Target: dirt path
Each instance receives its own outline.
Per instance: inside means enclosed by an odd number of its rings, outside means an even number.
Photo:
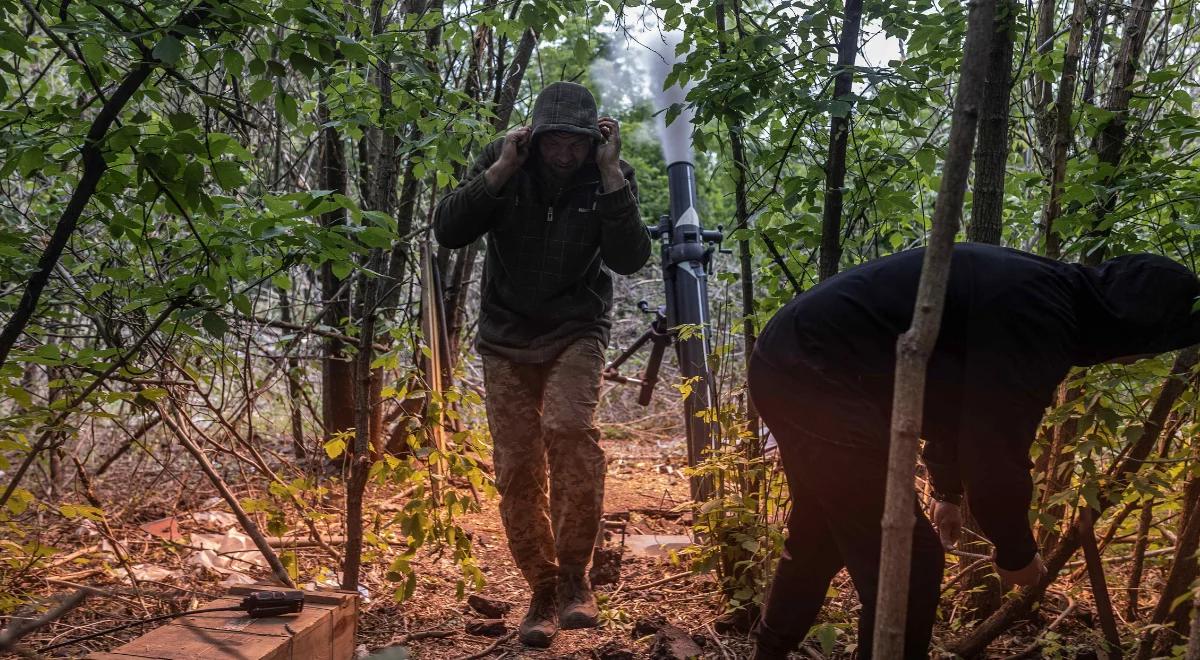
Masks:
[[[602,627],[590,630],[560,631],[549,650],[526,649],[513,638],[501,643],[489,657],[593,658],[600,648],[621,647],[641,657],[649,650],[650,639],[633,640],[632,633],[635,621],[658,614],[696,636],[705,637],[706,657],[747,657],[750,643],[743,639],[717,638],[709,628],[719,612],[712,578],[688,576],[648,588],[643,586],[686,572],[682,566],[673,565],[669,557],[636,556],[630,547],[624,547],[618,584],[596,587],[601,605]],[[390,647],[398,658],[402,647],[413,659],[455,658],[474,654],[492,645],[496,639],[466,634],[464,627],[469,620],[483,618],[453,596],[457,572],[448,562],[421,561],[422,582],[413,598],[401,605],[379,598],[367,604],[360,620],[360,640],[371,652]],[[606,518],[614,520],[627,517],[626,534],[686,534],[686,520],[656,514],[653,510],[668,510],[688,497],[687,479],[680,471],[687,461],[679,443],[641,439],[604,440],[609,463],[606,491]],[[483,510],[463,522],[473,535],[478,563],[489,582],[479,594],[515,604],[505,619],[509,631],[515,630],[529,600],[529,589],[511,561],[499,519],[496,500],[484,502]],[[604,546],[620,548],[622,541],[620,529],[612,529]],[[452,633],[445,637],[421,637],[427,630]]]

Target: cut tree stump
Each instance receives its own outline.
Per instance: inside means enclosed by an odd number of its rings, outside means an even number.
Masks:
[[[88,660],[170,659],[175,660],[348,660],[353,657],[357,612],[357,595],[351,592],[333,591],[305,591],[304,610],[299,614],[273,617],[251,618],[238,611],[212,612],[183,616],[109,652],[89,655]],[[278,586],[242,585],[230,588],[230,596],[203,604],[200,608],[235,606],[241,602],[241,597],[255,591],[275,591]]]

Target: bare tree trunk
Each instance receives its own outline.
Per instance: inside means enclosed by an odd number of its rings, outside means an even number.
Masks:
[[[361,336],[355,363],[356,386],[354,390],[355,406],[355,437],[350,453],[350,473],[346,485],[346,543],[341,588],[348,590],[358,590],[363,540],[363,500],[371,463],[372,382],[374,375],[371,365],[374,355],[374,339],[376,324],[377,282],[363,275],[360,279],[357,316],[360,320]],[[372,249],[366,268],[377,273],[383,270],[384,263],[383,249]]]
[[[1099,60],[1104,41],[1104,32],[1107,26],[1108,16],[1108,2],[1098,2],[1097,6],[1093,6],[1092,19],[1093,17],[1092,28],[1089,34],[1087,50],[1088,54],[1086,71],[1081,100],[1083,104],[1091,104],[1094,98],[1096,73],[1099,68]]]
[[[51,501],[58,501],[65,482],[63,464],[64,452],[62,446],[67,439],[63,432],[55,432],[51,440],[48,461],[49,474],[48,493]],[[56,408],[56,403],[63,398],[64,390],[62,380],[65,375],[63,368],[58,366],[48,366],[47,371],[47,406],[52,410]]]
[[[1111,660],[1122,660],[1123,655],[1113,607],[1110,598],[1102,562],[1095,538],[1094,522],[1097,516],[1090,505],[1085,504],[1079,511],[1079,538],[1084,552],[1086,569],[1088,574],[1096,612],[1106,644],[1106,655]]]
[[[381,398],[382,371],[372,367],[378,317],[384,293],[393,283],[386,253],[381,247],[370,250],[367,262],[358,275],[354,314],[360,328],[359,343],[354,362],[354,440],[350,453],[350,473],[346,485],[346,548],[343,568],[342,589],[356,590],[359,582],[363,536],[363,500],[373,455],[383,449]],[[366,169],[365,186],[361,192],[364,207],[390,215],[395,208],[398,171],[396,153],[398,140],[394,129],[386,128],[382,118],[392,110],[391,52],[384,51],[369,76],[377,90],[381,100],[379,125],[364,133]],[[389,20],[381,0],[372,0],[370,14],[373,34],[378,35],[385,31]]]
[[[1146,550],[1153,517],[1155,498],[1151,497],[1142,504],[1130,566],[1130,573],[1127,583],[1127,606],[1125,618],[1129,621],[1136,621],[1139,616],[1139,598]],[[1170,415],[1160,442],[1159,460],[1168,460],[1171,450],[1171,440],[1177,425],[1171,423],[1175,416]],[[1186,525],[1186,515],[1180,523],[1181,528]],[[1119,526],[1119,522],[1114,521],[1113,528]],[[1185,503],[1185,509],[1190,507]]]
[[[462,337],[463,327],[466,317],[466,301],[479,252],[483,245],[483,240],[479,239],[460,252],[456,260],[450,283],[446,289],[447,300],[444,306],[448,313],[447,329],[449,354],[456,363]]]
[[[1125,618],[1129,621],[1136,621],[1139,617],[1139,604],[1140,592],[1145,556],[1151,524],[1153,517],[1154,499],[1147,499],[1142,505],[1131,562],[1130,571],[1126,587],[1127,603]]]
[[[327,337],[324,342],[324,358],[322,362],[322,414],[327,441],[336,434],[347,432],[354,427],[354,389],[353,366],[345,350],[346,345],[342,340]],[[329,122],[329,111],[323,91],[318,96],[317,116],[321,127],[319,160],[320,164],[319,177],[321,188],[345,195],[347,191],[347,175],[344,148],[338,129]],[[332,264],[327,262],[321,265],[320,273],[321,291],[325,308],[324,325],[339,329],[350,317],[349,290],[334,273]],[[321,215],[320,221],[323,228],[331,228],[346,224],[345,209],[337,209]],[[327,85],[328,77],[324,77],[321,86],[322,91]]]
[[[1194,502],[1200,499],[1200,478],[1193,478],[1188,480],[1185,486],[1183,494],[1183,501],[1186,503]],[[1192,443],[1192,454],[1189,469],[1194,471],[1190,474],[1194,474],[1195,467],[1200,461],[1200,443]],[[1185,504],[1181,513],[1180,526],[1186,526],[1190,518],[1190,507]]]
[[[531,28],[527,28],[524,32],[515,52],[511,63],[503,74],[503,84],[497,89],[496,117],[493,124],[497,130],[504,130],[508,126],[517,97],[533,51],[538,39],[538,34]]]
[[[1064,62],[1056,99],[1056,118],[1052,148],[1048,199],[1043,209],[1042,225],[1044,253],[1048,258],[1059,259],[1061,250],[1061,236],[1052,228],[1061,211],[1061,188],[1064,181],[1069,148],[1073,134],[1071,121],[1081,48],[1084,20],[1087,8],[1086,0],[1075,0]]]
[[[954,240],[959,223],[983,91],[988,55],[994,30],[996,0],[977,0],[970,9],[963,59],[943,173],[932,222],[932,231],[924,258],[911,327],[898,340],[886,498],[882,527],[881,561],[875,623],[873,657],[882,659],[903,657],[915,508],[914,478],[918,439],[922,424],[926,368],[940,328]]]
[[[749,237],[738,241],[742,304],[744,355],[747,369],[756,342],[753,262]],[[743,126],[740,115],[729,128],[731,153],[735,170],[735,219],[737,229],[747,229],[750,218],[747,189],[749,166],[747,162],[743,137]],[[849,94],[852,80],[850,74],[857,48],[858,22],[861,16],[861,0],[849,0],[843,25],[842,42],[839,46],[839,68],[846,67],[838,75],[835,85],[835,99],[839,98],[838,90],[843,88],[842,96]],[[726,55],[731,37],[727,37],[726,6],[723,1],[714,5],[719,54]],[[753,460],[759,452],[758,417],[752,400],[747,397],[747,427],[752,436],[745,444]],[[739,40],[742,36],[738,5],[734,4],[733,10]],[[845,141],[843,138],[841,163],[842,179],[845,171]],[[852,38],[848,38],[848,22],[855,21]],[[756,485],[748,484],[750,492],[757,491]],[[849,49],[848,64],[843,64]]]
[[[1095,150],[1101,163],[1111,165],[1114,172],[1107,177],[1106,186],[1110,191],[1095,209],[1095,217],[1092,228],[1088,234],[1093,244],[1084,252],[1083,259],[1084,264],[1095,265],[1104,260],[1107,253],[1106,238],[1110,230],[1101,228],[1107,215],[1115,208],[1117,196],[1111,185],[1116,177],[1115,172],[1124,154],[1129,106],[1132,95],[1132,87],[1145,43],[1149,19],[1155,0],[1134,0],[1128,11],[1121,46],[1113,66],[1112,76],[1104,109],[1114,114],[1101,130],[1096,141]]]
[[[289,353],[287,360],[287,385],[293,446],[296,457],[303,460],[307,454],[303,434],[303,415],[300,403],[302,385],[299,376],[300,367],[299,361],[294,355]],[[283,322],[289,324],[293,322],[291,302],[287,291],[282,288],[277,288],[277,293],[280,299],[280,315]]]
[[[1061,192],[1073,133],[1072,116],[1086,6],[1086,0],[1076,0],[1071,19],[1062,75],[1058,87],[1054,113],[1055,119],[1049,178],[1049,195],[1042,214],[1042,228],[1044,252],[1048,258],[1059,259],[1061,250],[1061,236],[1052,228],[1061,210]],[[1077,421],[1073,418],[1053,427],[1050,447],[1045,462],[1045,486],[1041,500],[1044,505],[1067,485],[1072,467],[1072,453],[1063,450],[1076,435]],[[1081,395],[1081,389],[1063,384],[1057,389],[1056,404],[1060,405]],[[1059,541],[1057,529],[1043,529],[1041,546],[1046,552]],[[1061,521],[1065,508],[1064,504],[1055,504],[1048,510],[1052,519]]]
[[[490,25],[480,25],[476,29],[472,39],[471,52],[466,70],[463,77],[463,90],[466,97],[473,103],[479,104],[483,97],[485,74],[481,71],[485,58],[486,45],[490,42],[492,31]],[[457,258],[452,268],[450,262],[452,250],[439,246],[437,253],[437,265],[440,273],[452,273],[450,280],[446,282],[443,305],[453,316],[454,289],[459,271],[467,267],[466,261],[474,261],[474,243],[466,249],[457,251]],[[455,167],[455,178],[460,181],[469,167],[465,162]],[[456,355],[457,345],[456,337],[452,334],[448,339],[452,357]],[[488,9],[495,7],[495,0],[487,0],[484,5]],[[478,121],[480,113],[476,110],[473,114]]]
[[[1001,0],[997,7],[996,28],[990,48],[974,159],[975,167],[971,219],[967,228],[968,241],[997,245],[1001,243],[1003,228],[1003,208],[1006,167],[1009,150],[1009,112],[1012,81],[1011,76],[1013,49],[1013,28],[1017,6],[1015,0]]]
[[[734,168],[735,220],[737,229],[747,229],[749,221],[747,182],[749,170],[743,136],[744,126],[741,114],[735,112],[728,114],[725,121],[730,137],[730,150]],[[726,578],[721,580],[725,597],[731,599],[739,585],[757,582],[760,568],[747,551],[736,543],[726,543],[721,552],[718,574]],[[750,241],[746,238],[738,241],[741,285],[745,365],[748,369],[756,338],[754,323],[754,285]],[[730,44],[735,44],[743,35],[738,5],[734,2],[732,9],[737,35],[731,34],[727,27],[725,1],[715,3],[715,25],[719,54],[727,56]],[[739,448],[749,462],[762,457],[762,451],[758,436],[759,419],[752,400],[747,396],[747,430],[752,436],[739,440]],[[723,623],[747,633],[758,615],[757,607],[749,606],[755,609],[742,608],[726,617]],[[756,477],[743,478],[739,475],[738,486],[753,508],[758,508],[760,482]],[[851,4],[861,4],[861,0],[850,0]]]
[[[1185,660],[1200,660],[1200,635],[1191,635],[1188,640],[1185,655]],[[1197,590],[1193,599],[1190,626],[1192,630],[1200,630],[1200,590]]]
[[[1038,147],[1035,151],[1039,168],[1046,168],[1050,160],[1051,138],[1055,121],[1054,109],[1052,105],[1053,95],[1051,84],[1031,70],[1029,79],[1032,87],[1031,94]],[[1055,25],[1057,0],[1038,0],[1036,21],[1037,25],[1033,56],[1041,57],[1053,49],[1053,42],[1056,29]]]
[[[838,272],[841,254],[841,230],[846,169],[846,157],[852,108],[851,97],[853,82],[853,73],[858,49],[862,10],[862,0],[846,0],[838,47],[837,73],[834,82],[829,138],[829,151],[825,166],[826,181],[822,220],[822,233],[819,266],[819,279],[825,280]]]
[[[1070,484],[1074,465],[1073,442],[1078,436],[1079,417],[1072,416],[1053,428],[1044,476],[1045,482],[1039,506],[1045,508],[1046,517],[1059,522],[1055,528],[1041,527],[1039,535],[1039,545],[1043,553],[1049,552],[1058,544],[1067,509],[1065,502],[1049,503]],[[1069,386],[1065,382],[1060,384],[1056,396],[1056,407],[1083,397],[1082,386]]]
[[[1151,629],[1142,636],[1137,655],[1138,660],[1148,660],[1151,656],[1170,655],[1170,648],[1188,638],[1190,633],[1191,619],[1190,601],[1177,602],[1191,587],[1197,576],[1196,553],[1200,543],[1200,498],[1184,502],[1184,509],[1189,512],[1184,525],[1179,534],[1171,567],[1150,620]],[[1198,481],[1195,476],[1188,481]]]

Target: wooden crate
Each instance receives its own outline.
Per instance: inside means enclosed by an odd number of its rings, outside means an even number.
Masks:
[[[353,592],[330,591],[306,592],[304,608],[301,614],[253,619],[238,611],[214,612],[183,616],[107,653],[97,653],[86,657],[92,660],[128,660],[138,658],[185,660],[347,660],[353,657],[357,612],[357,597]],[[244,595],[257,591],[279,589],[271,586],[250,585],[230,588],[230,597],[202,604],[201,609],[237,605]]]

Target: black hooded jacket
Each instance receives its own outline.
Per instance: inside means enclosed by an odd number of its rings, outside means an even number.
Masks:
[[[1056,388],[1072,366],[1086,366],[1125,356],[1164,352],[1200,342],[1200,320],[1192,312],[1200,287],[1193,272],[1167,258],[1141,254],[1118,257],[1093,268],[1053,261],[1014,250],[966,242],[955,246],[941,330],[928,368],[923,433],[926,443],[924,458],[936,490],[953,494],[966,491],[973,515],[996,546],[998,565],[1012,570],[1025,566],[1037,550],[1027,521],[1032,492],[1029,453],[1038,426]],[[822,391],[829,391],[840,405],[822,405],[820,413],[794,422],[812,438],[887,456],[897,337],[909,328],[925,250],[917,249],[883,258],[840,273],[791,301],[767,325],[757,343],[753,360],[766,366],[784,388],[793,373],[819,374]]]
[[[481,350],[521,363],[542,363],[555,358],[571,341],[593,336],[607,343],[611,326],[610,313],[613,303],[613,285],[609,270],[621,274],[633,274],[645,264],[650,254],[650,238],[639,214],[636,179],[632,167],[622,160],[619,164],[627,185],[613,191],[603,192],[600,173],[594,162],[588,162],[558,191],[540,178],[536,143],[522,168],[498,191],[488,191],[484,172],[501,157],[503,139],[487,144],[459,188],[442,198],[434,213],[434,233],[441,246],[460,249],[486,234],[487,245],[477,346]],[[550,85],[537,98],[532,117],[533,140],[548,131],[576,132],[600,139],[595,101],[585,86],[561,81]]]

